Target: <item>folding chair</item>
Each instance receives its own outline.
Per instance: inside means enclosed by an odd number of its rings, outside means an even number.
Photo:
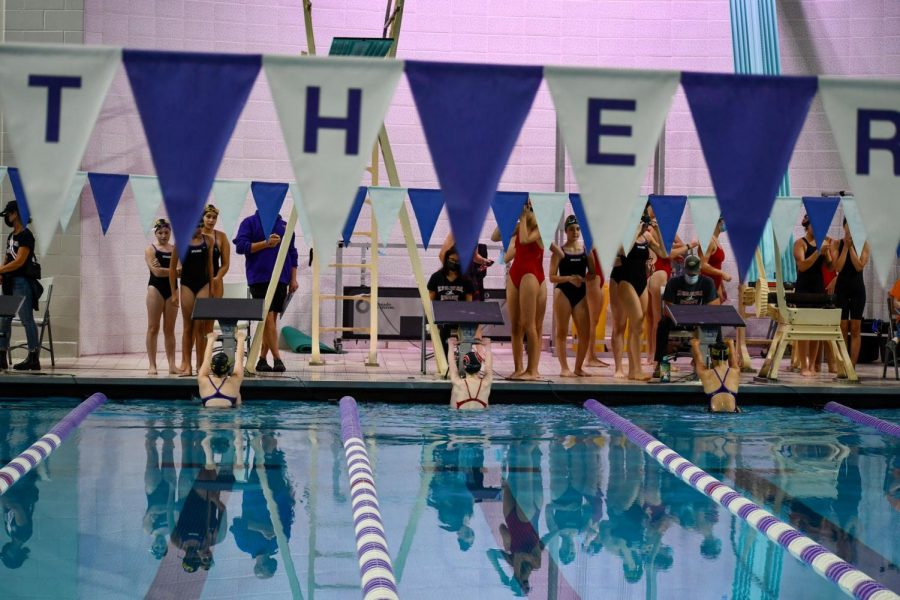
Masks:
[[[44,292],[39,302],[39,308],[38,312],[41,316],[35,318],[35,322],[39,329],[39,345],[40,349],[49,351],[51,359],[51,366],[55,367],[55,358],[52,334],[50,312],[50,303],[52,295],[54,279],[52,276],[39,280],[44,289]],[[22,342],[11,346],[10,350],[23,348],[28,349],[27,342]],[[21,318],[15,316],[12,321],[12,325],[22,326]],[[44,345],[45,331],[48,337],[48,341],[49,347]]]

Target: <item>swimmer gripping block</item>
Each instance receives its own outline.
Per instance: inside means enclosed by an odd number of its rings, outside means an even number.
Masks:
[[[286,326],[282,328],[281,333],[288,346],[296,353],[309,354],[312,349],[312,341],[309,335],[293,327]],[[320,342],[319,347],[322,354],[337,354],[336,350]]]

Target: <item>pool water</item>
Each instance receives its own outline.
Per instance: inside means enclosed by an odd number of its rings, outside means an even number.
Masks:
[[[641,450],[575,406],[496,406],[485,412],[450,413],[445,407],[370,404],[359,407],[402,599],[534,598],[844,599],[840,590],[738,519],[661,468]],[[4,598],[360,598],[359,577],[337,405],[255,401],[238,411],[207,412],[189,403],[128,401],[100,407],[47,462],[0,497],[6,528],[0,536]],[[889,588],[900,592],[900,447],[895,440],[831,414],[811,410],[750,407],[742,415],[710,415],[696,408],[637,406],[616,409],[706,471],[776,514]],[[69,400],[11,402],[0,405],[0,458],[4,463],[42,435],[75,405]],[[898,411],[871,411],[896,423]]]

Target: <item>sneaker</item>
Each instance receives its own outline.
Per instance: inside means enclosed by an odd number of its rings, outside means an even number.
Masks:
[[[270,367],[264,358],[260,358],[257,363],[256,368],[256,372],[272,372],[272,367]]]
[[[276,372],[281,373],[286,371],[286,367],[282,360],[275,358],[273,364],[272,371]]]

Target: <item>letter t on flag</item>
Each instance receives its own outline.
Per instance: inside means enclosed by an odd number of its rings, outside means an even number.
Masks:
[[[12,149],[18,161],[22,182],[30,213],[36,217],[32,223],[36,234],[37,254],[44,255],[49,247],[67,200],[81,158],[122,54],[121,49],[115,48],[2,44],[0,50],[0,106]]]
[[[261,56],[126,50],[123,55],[125,68],[142,122],[181,259],[185,258],[193,232],[200,218],[226,147],[256,79],[261,65]]]
[[[314,247],[320,259],[327,261],[334,253],[339,236],[354,200],[365,166],[402,72],[402,62],[370,59],[272,56],[267,55],[262,59],[295,175],[298,194],[292,194],[299,213],[305,209],[311,231]]]
[[[542,79],[542,67],[505,66],[407,61],[406,72],[442,191],[459,257],[472,257],[482,228],[501,176]]]

